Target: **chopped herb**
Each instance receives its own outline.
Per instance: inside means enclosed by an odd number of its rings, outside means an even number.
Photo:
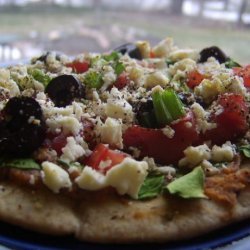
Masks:
[[[119,75],[125,70],[125,66],[122,64],[124,63],[118,62],[114,65],[114,70],[117,75]]]
[[[42,70],[38,69],[33,69],[29,71],[31,72],[30,73],[34,79],[42,83],[44,83],[42,84],[46,87],[51,80],[51,77],[45,74]]]
[[[102,75],[101,74],[96,72],[97,71],[88,71],[90,72],[86,73],[84,80],[84,83],[91,88],[101,89],[100,88],[102,87],[103,83]]]

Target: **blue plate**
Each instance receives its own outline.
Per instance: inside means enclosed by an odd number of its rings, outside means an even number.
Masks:
[[[0,244],[13,249],[24,250],[32,250],[36,249],[43,250],[76,250],[80,249],[107,250],[117,249],[122,250],[133,250],[140,248],[146,250],[200,250],[209,249],[225,245],[233,241],[238,240],[246,236],[250,235],[250,220],[245,220],[244,222],[238,223],[219,230],[214,231],[214,232],[192,240],[160,244],[153,244],[113,245],[107,244],[109,245],[94,244],[77,241],[72,237],[59,237],[49,236],[32,232],[24,229],[4,223],[0,223]]]

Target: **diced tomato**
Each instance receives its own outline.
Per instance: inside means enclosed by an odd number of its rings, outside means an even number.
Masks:
[[[222,113],[215,110],[211,117],[212,121],[216,123],[217,127],[213,129],[206,131],[204,138],[204,140],[210,140],[214,143],[221,144],[228,140],[232,141],[236,139],[240,136],[244,135],[248,128],[247,115],[249,113],[248,108],[244,99],[240,94],[234,94],[225,94],[220,96],[217,101],[218,105],[218,109],[222,108]]]
[[[153,51],[151,49],[150,54],[150,58],[155,58],[155,55]]]
[[[244,86],[248,88],[250,88],[250,65],[248,65],[244,67],[237,67],[233,68],[234,74],[235,74],[243,78],[244,82]]]
[[[205,76],[198,71],[196,70],[193,71],[189,72],[187,78],[187,82],[186,82],[189,88],[193,89],[194,88],[200,84],[205,77],[203,77]]]
[[[115,165],[116,165],[122,162],[125,157],[127,156],[125,153],[109,149],[108,147],[103,144],[99,143],[93,151],[91,155],[86,159],[85,164],[105,174],[107,171]],[[105,166],[101,166],[101,163],[105,164],[103,165]],[[108,162],[109,160],[110,162],[110,163]]]
[[[48,148],[51,148],[56,151],[58,155],[61,155],[62,153],[62,148],[66,146],[67,142],[67,137],[68,137],[71,135],[62,133],[58,134],[48,133],[46,137],[46,139],[44,143],[44,146]]]
[[[114,86],[119,89],[121,89],[125,87],[127,84],[128,86],[129,80],[128,75],[124,72],[122,73],[118,76],[116,82],[115,80]]]
[[[196,130],[195,122],[193,114],[190,111],[188,114],[177,122],[175,122],[170,126],[175,132],[172,138],[167,137],[161,129],[151,129],[138,126],[133,126],[127,129],[124,134],[123,139],[124,144],[126,148],[133,147],[140,149],[140,158],[147,156],[154,158],[157,163],[166,164],[173,164],[178,162],[183,156],[183,150],[194,143],[198,140],[198,133]]]
[[[87,71],[88,71],[89,67],[89,63],[87,62],[73,61],[73,62],[66,64],[66,66],[72,68],[73,70],[73,72],[78,73],[83,73]]]

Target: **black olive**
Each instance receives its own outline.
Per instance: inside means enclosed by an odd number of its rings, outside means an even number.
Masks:
[[[41,108],[37,101],[29,97],[15,97],[10,99],[3,110],[2,115],[3,113],[2,119],[0,122],[0,154],[3,155],[4,154],[18,156],[23,156],[31,153],[39,147],[43,142],[45,138],[45,132],[46,128]]]
[[[199,62],[206,62],[208,58],[213,57],[217,60],[220,62],[218,63],[223,63],[228,60],[228,58],[224,52],[219,48],[217,46],[214,46],[203,49],[200,53],[200,57]]]
[[[64,107],[71,104],[74,99],[77,99],[84,98],[85,94],[85,90],[84,86],[78,79],[71,75],[62,75],[52,79],[45,89],[45,93],[47,93],[51,100],[54,102],[55,106],[60,107]]]
[[[131,58],[136,58],[134,59],[142,60],[142,56],[140,51],[138,47],[135,44],[131,43],[128,43],[124,44],[114,49],[114,51],[115,51],[119,52],[124,55],[125,54],[127,53]]]
[[[149,99],[145,102],[138,102],[134,107],[134,111],[136,115],[136,120],[137,120],[139,125],[143,127],[151,128],[155,128],[158,127],[154,111],[154,108],[152,99]]]
[[[14,97],[9,100],[4,109],[5,119],[5,120],[9,122],[9,126],[13,127],[13,131],[14,130],[19,127],[21,123],[28,122],[29,117],[33,117],[36,119],[40,119],[42,116],[42,112],[41,108],[39,104],[35,99],[28,97]]]
[[[194,96],[195,95],[190,92],[180,92],[182,93],[178,93],[178,96],[183,104],[186,106],[190,106],[191,105],[196,101]]]

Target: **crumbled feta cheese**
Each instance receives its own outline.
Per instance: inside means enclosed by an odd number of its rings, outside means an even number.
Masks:
[[[184,150],[184,153],[185,157],[180,160],[178,164],[180,167],[185,166],[191,167],[195,167],[200,164],[203,160],[209,160],[211,157],[211,151],[206,144],[202,144],[204,145],[195,146],[197,147],[190,146]]]
[[[170,137],[170,139],[174,137],[175,132],[174,129],[173,130],[170,126],[166,125],[165,127],[161,129],[164,135],[166,135],[169,139]]]
[[[177,77],[175,76],[179,74],[180,71],[180,75],[183,72],[187,73],[196,69],[196,62],[193,60],[189,58],[185,58],[187,59],[183,59],[177,62],[173,65],[170,65],[169,71],[171,75]]]
[[[45,185],[54,192],[57,193],[63,188],[71,188],[72,184],[68,173],[63,169],[59,166],[51,162],[46,161],[42,163],[43,174],[42,175],[42,180]]]
[[[203,133],[205,133],[205,131],[210,130],[217,127],[216,123],[209,123],[207,120],[209,116],[209,113],[205,111],[201,105],[197,103],[195,103],[191,105],[191,110],[192,110],[194,114],[196,119],[197,125],[198,130],[202,132]]]
[[[211,160],[217,162],[228,162],[232,161],[235,155],[235,151],[231,143],[229,142],[227,142],[220,147],[216,145],[213,146],[211,152]]]
[[[157,71],[150,73],[145,76],[144,85],[144,87],[149,88],[155,87],[155,86],[159,85],[163,87],[165,87],[169,82],[169,81],[168,77],[161,72],[160,71]]]
[[[15,81],[12,80],[10,76],[10,71],[7,69],[2,68],[1,70],[0,68],[0,87],[4,89],[8,90],[10,97],[13,97],[20,94],[20,92],[18,86]]]
[[[131,196],[133,198],[137,198],[139,190],[145,179],[147,175],[148,164],[146,162],[142,161],[140,162],[130,158],[125,158],[121,163],[112,168],[108,171],[106,176],[108,184],[116,189],[119,194],[124,195],[122,194],[127,194]]]
[[[122,122],[116,119],[108,117],[105,122],[100,128],[101,142],[106,143],[107,143],[112,146],[116,146],[117,148],[122,149],[123,148],[122,129]]]
[[[67,161],[65,162],[70,162],[75,161],[82,156],[85,155],[85,151],[82,146],[79,145],[74,138],[75,137],[68,137],[67,140],[67,144],[62,149],[62,154],[60,158],[62,160]]]
[[[211,176],[216,174],[220,172],[220,169],[217,168],[213,166],[213,164],[207,160],[203,160],[200,165],[201,165],[202,168],[207,176]]]
[[[94,190],[99,190],[107,186],[106,180],[106,176],[105,176],[99,172],[92,168],[88,166],[85,166],[80,176],[75,179],[75,181],[80,188],[87,190],[96,191]]]
[[[175,62],[176,61],[183,60],[181,59],[189,58],[195,61],[197,61],[199,57],[199,52],[197,50],[191,49],[178,49],[170,53],[169,58],[171,60]]]
[[[195,94],[202,97],[204,101],[209,103],[210,102],[214,100],[217,96],[225,91],[225,86],[224,86],[222,81],[218,78],[215,78],[211,80],[207,79],[204,79],[194,90]]]
[[[177,49],[175,48],[177,47],[174,47],[173,39],[168,37],[169,38],[167,38],[163,40],[154,47],[153,47],[152,51],[156,58],[157,57],[168,57],[171,52]]]
[[[120,91],[118,89],[114,88],[112,88],[110,97],[109,98],[105,107],[105,114],[110,117],[127,121],[132,121],[134,116],[133,109],[132,111],[132,106],[124,99],[123,98]]]
[[[47,126],[49,127],[50,131],[55,132],[56,132],[58,128],[62,128],[65,134],[70,133],[74,134],[74,135],[78,134],[82,125],[81,124],[75,117],[66,116],[58,115],[60,116],[48,118],[46,121]]]
[[[144,161],[139,162],[130,158],[125,158],[121,163],[114,166],[109,170],[107,171],[106,176],[87,166],[83,170],[80,176],[76,178],[76,182],[80,188],[88,190],[98,190],[110,186],[114,187],[120,195],[128,194],[133,198],[137,198],[139,190],[147,175],[148,164]]]
[[[113,68],[111,66],[107,65],[103,66],[102,69],[103,73],[102,78],[104,83],[103,84],[101,88],[101,91],[104,91],[105,90],[111,85],[115,82],[117,76],[116,75]]]

